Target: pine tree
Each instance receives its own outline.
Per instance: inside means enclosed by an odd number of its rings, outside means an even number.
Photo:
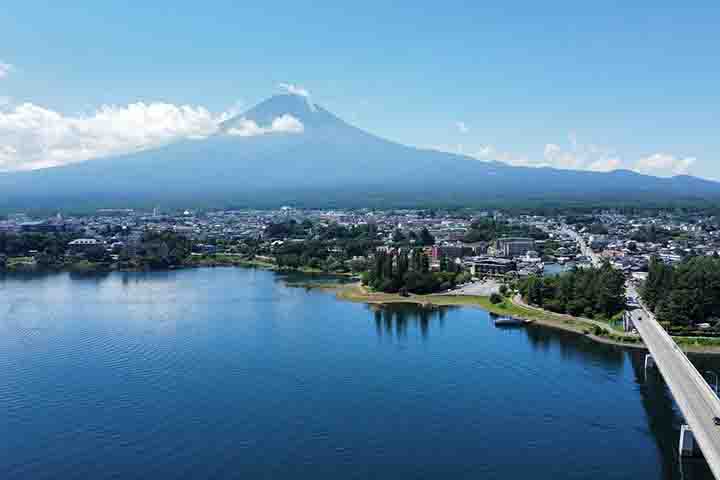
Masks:
[[[424,273],[428,273],[430,269],[429,260],[428,256],[425,253],[421,252],[421,272]]]
[[[443,254],[440,259],[440,271],[443,272],[447,272],[448,270],[448,260],[447,256]]]
[[[430,246],[435,244],[435,240],[426,227],[423,227],[420,234],[420,241],[423,246]]]
[[[396,277],[399,281],[403,280],[408,270],[408,259],[406,250],[401,249],[398,253],[397,262]]]

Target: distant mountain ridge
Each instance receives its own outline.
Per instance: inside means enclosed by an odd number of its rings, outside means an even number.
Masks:
[[[625,170],[604,173],[543,168],[516,167],[497,162],[482,162],[470,157],[406,146],[380,138],[351,125],[304,97],[293,95],[278,95],[268,99],[244,113],[221,124],[219,133],[204,139],[182,140],[159,148],[60,167],[0,175],[0,209],[57,208],[71,209],[112,206],[147,206],[151,205],[212,207],[275,206],[289,203],[306,206],[405,206],[502,204],[530,202],[628,202],[639,203],[715,201],[720,199],[720,183],[693,177],[656,178]],[[270,133],[252,136],[230,135],[247,120],[265,128],[285,114],[302,123],[301,133]]]

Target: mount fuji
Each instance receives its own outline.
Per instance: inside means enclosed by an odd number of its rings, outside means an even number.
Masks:
[[[58,167],[0,174],[0,209],[77,209],[126,206],[267,207],[289,204],[313,207],[342,206],[406,206],[546,203],[561,204],[571,202],[658,203],[720,199],[720,183],[689,176],[659,178],[622,170],[607,173],[512,166],[499,162],[483,162],[470,157],[407,146],[381,138],[353,126],[302,96],[287,94],[269,98],[244,113],[221,124],[217,132],[207,138],[182,140],[153,149]]]

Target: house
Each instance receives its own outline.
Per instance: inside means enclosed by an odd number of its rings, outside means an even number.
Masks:
[[[81,238],[72,241],[68,243],[68,246],[71,251],[78,252],[84,252],[91,248],[98,246],[101,243],[97,240],[92,238]]]

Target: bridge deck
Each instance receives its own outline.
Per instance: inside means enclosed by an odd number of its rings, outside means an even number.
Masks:
[[[714,424],[713,417],[720,417],[720,400],[699,372],[652,315],[643,309],[632,312],[635,327],[641,335],[666,383],[670,389],[711,469],[716,479],[720,479],[720,427]]]

